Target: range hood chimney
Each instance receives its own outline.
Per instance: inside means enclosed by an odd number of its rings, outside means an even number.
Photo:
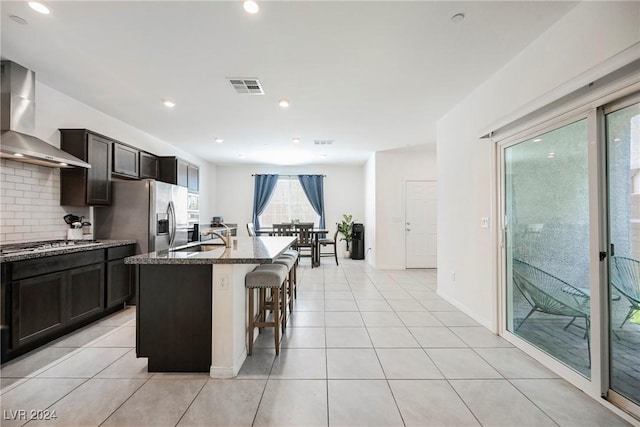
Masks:
[[[59,168],[79,167],[90,168],[89,164],[74,156],[32,135],[35,130],[35,73],[20,65],[11,61],[1,61],[0,108],[0,157],[8,158],[12,160],[45,166]]]

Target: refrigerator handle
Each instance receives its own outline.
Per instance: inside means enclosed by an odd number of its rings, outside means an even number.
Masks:
[[[169,203],[168,215],[169,213],[169,220],[170,232],[169,230],[170,235],[169,248],[172,248],[175,241],[176,235],[177,226],[176,223],[176,218],[175,207],[172,200]]]

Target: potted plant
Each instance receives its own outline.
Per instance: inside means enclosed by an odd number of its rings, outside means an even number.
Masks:
[[[352,232],[353,228],[352,215],[343,214],[343,221],[338,224],[338,231],[344,236],[339,240],[343,240],[346,242],[346,246],[345,257],[348,258],[350,257],[349,247],[349,243],[351,242],[353,237]]]

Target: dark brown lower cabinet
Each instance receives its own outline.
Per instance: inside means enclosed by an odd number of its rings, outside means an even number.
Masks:
[[[131,296],[134,284],[133,267],[124,264],[124,258],[135,253],[135,244],[40,258],[2,264],[2,298],[0,302],[2,310],[1,361],[4,362],[74,330],[123,307],[126,300]]]
[[[136,314],[136,337],[137,357],[148,357],[148,372],[209,372],[211,363],[212,323],[212,265],[153,265],[138,265],[138,302]]]
[[[14,348],[33,342],[63,327],[66,323],[65,302],[68,276],[65,271],[17,281],[12,284],[12,344]]]
[[[67,316],[70,323],[76,322],[103,311],[104,305],[104,287],[105,281],[104,264],[101,263],[71,270],[68,272],[69,276],[69,280],[67,290]]]
[[[124,258],[135,255],[135,244],[117,247],[107,249],[106,278],[107,278],[106,291],[106,299],[105,303],[107,308],[122,304],[130,299],[134,293],[135,279],[133,265],[125,265]]]

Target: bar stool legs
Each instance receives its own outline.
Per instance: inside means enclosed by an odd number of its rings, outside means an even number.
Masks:
[[[248,294],[248,347],[247,352],[250,356],[253,350],[254,328],[273,327],[274,331],[274,341],[276,354],[279,355],[280,345],[280,328],[284,329],[286,324],[287,298],[287,290],[286,285],[288,273],[288,269],[286,265],[278,264],[269,264],[260,266],[245,276],[245,284]],[[266,311],[269,306],[266,296],[266,289],[271,290],[272,297],[270,308],[273,314],[273,321],[267,321]],[[255,290],[259,288],[259,306],[256,314],[255,301]]]

